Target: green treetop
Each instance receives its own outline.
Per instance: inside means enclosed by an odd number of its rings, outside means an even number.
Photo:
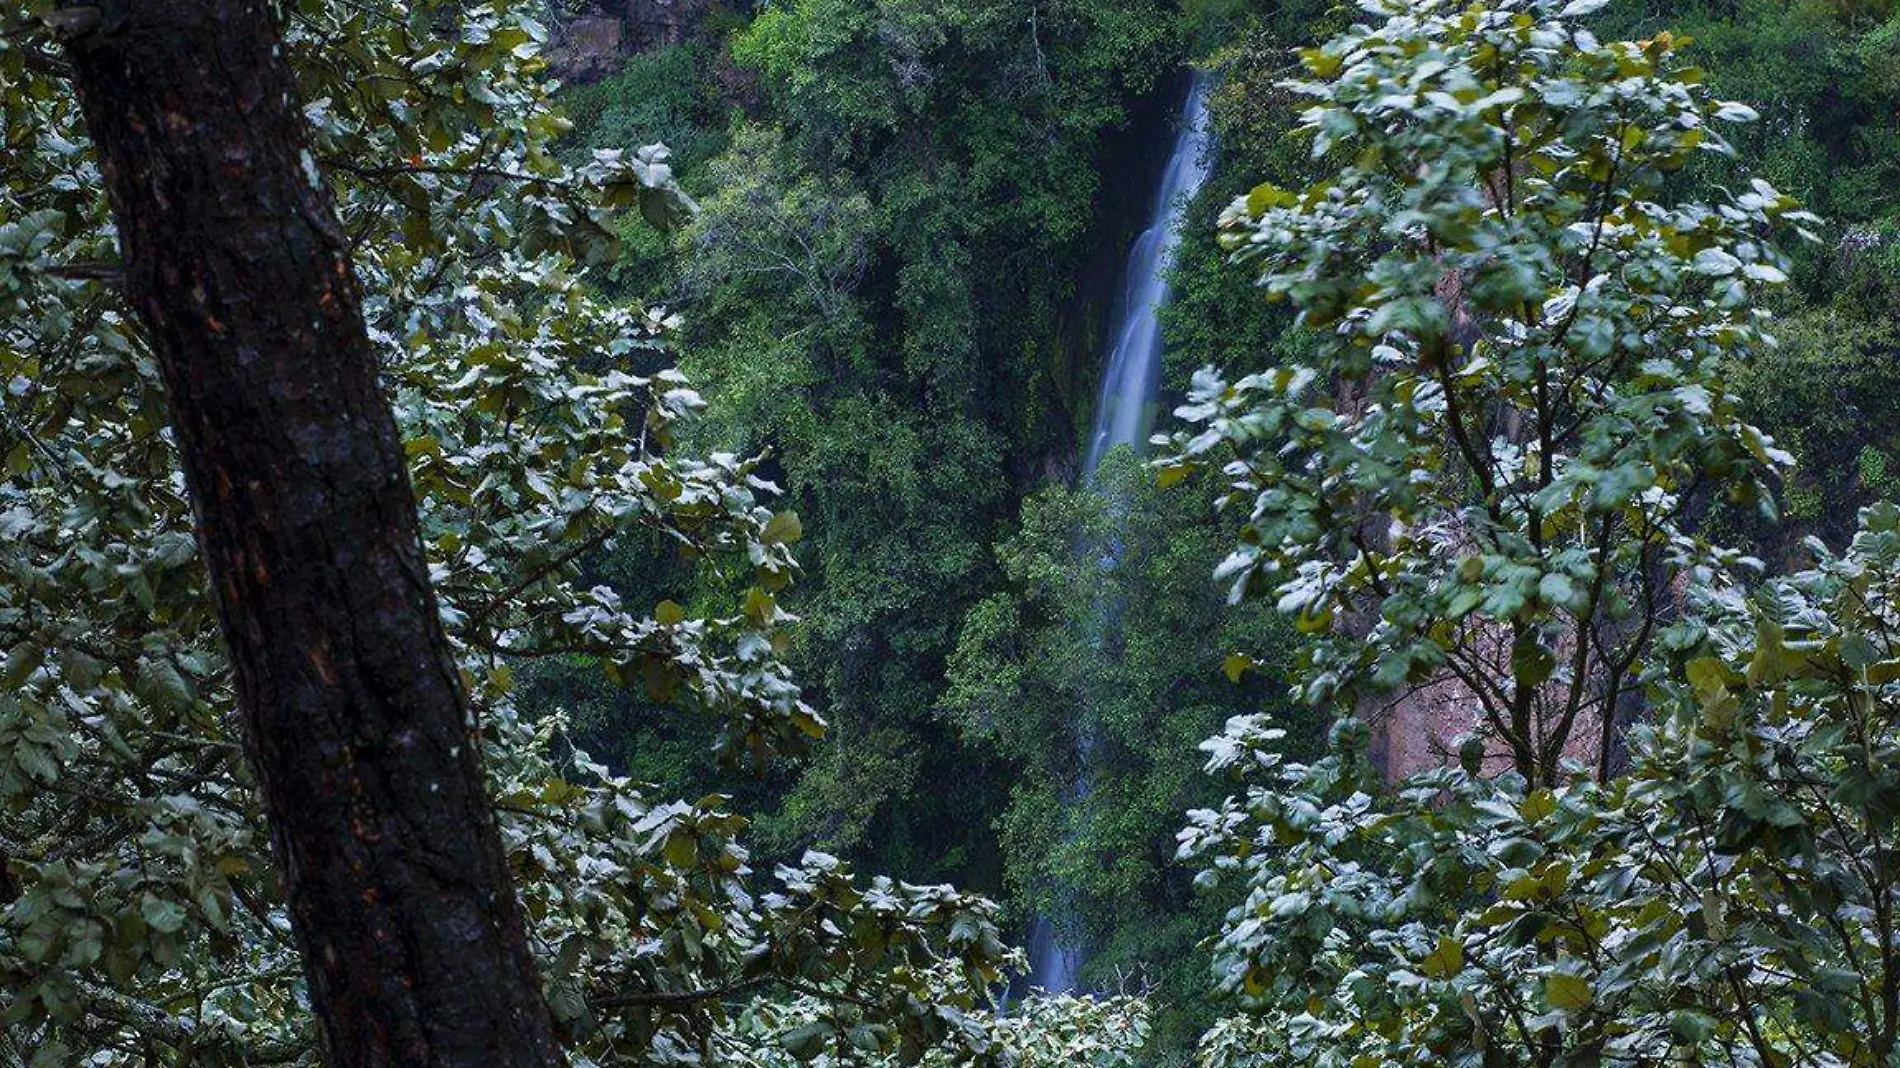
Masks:
[[[1676,579],[1741,563],[1739,555],[1698,537],[1684,517],[1712,492],[1767,502],[1761,486],[1786,457],[1741,417],[1723,378],[1723,363],[1769,344],[1760,297],[1786,280],[1772,234],[1812,218],[1760,180],[1712,205],[1673,196],[1670,176],[1698,153],[1729,153],[1714,125],[1753,117],[1746,106],[1710,103],[1667,32],[1643,42],[1601,42],[1577,20],[1600,4],[1535,1],[1485,5],[1364,3],[1372,20],[1301,56],[1312,78],[1291,87],[1311,101],[1301,117],[1315,153],[1346,161],[1336,176],[1297,193],[1262,184],[1233,204],[1221,221],[1227,247],[1272,297],[1291,301],[1313,342],[1308,360],[1228,381],[1212,369],[1198,373],[1183,416],[1198,429],[1177,435],[1165,479],[1216,467],[1225,485],[1220,504],[1243,515],[1241,543],[1220,570],[1236,598],[1268,595],[1318,637],[1302,666],[1306,700],[1347,704],[1372,693],[1452,680],[1473,721],[1525,776],[1552,783],[1580,725],[1597,724],[1600,754]]]

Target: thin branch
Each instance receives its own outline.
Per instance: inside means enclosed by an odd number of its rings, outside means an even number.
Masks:
[[[504,607],[521,593],[586,553],[604,543],[618,531],[611,524],[555,558],[545,565],[531,572],[471,614],[466,625],[469,630],[475,629],[497,611]]]

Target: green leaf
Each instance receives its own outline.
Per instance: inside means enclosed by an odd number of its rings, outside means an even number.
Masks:
[[[1528,632],[1513,645],[1511,663],[1513,678],[1520,685],[1534,687],[1542,684],[1553,675],[1555,668],[1555,657],[1537,639],[1535,635]]]
[[[1245,204],[1248,215],[1257,217],[1273,208],[1290,205],[1297,201],[1297,196],[1270,183],[1261,183],[1253,188],[1246,196]]]
[[[549,984],[546,997],[549,1009],[557,1020],[565,1024],[582,1019],[587,1013],[586,1001],[578,985],[569,981],[558,981]]]
[[[1698,695],[1718,697],[1726,693],[1731,674],[1728,668],[1720,659],[1713,657],[1700,657],[1689,662],[1685,667],[1685,674],[1692,687],[1697,691]]]
[[[1547,604],[1561,608],[1570,608],[1578,605],[1582,600],[1580,592],[1573,580],[1568,575],[1554,572],[1545,574],[1539,582],[1539,597]]]
[[[142,897],[140,907],[140,915],[150,928],[161,933],[168,934],[175,933],[183,927],[186,917],[185,910],[175,902],[161,898],[147,892]]]
[[[769,626],[776,618],[777,606],[774,598],[761,589],[754,587],[748,591],[745,603],[745,613],[752,622],[761,627]]]
[[[794,511],[787,510],[775,513],[767,523],[762,533],[762,540],[771,543],[788,543],[798,541],[802,536],[802,526],[799,515]]]
[[[695,864],[699,854],[698,844],[694,835],[689,831],[683,829],[674,832],[667,837],[664,845],[663,854],[667,863],[677,868],[687,868]]]
[[[1330,78],[1342,68],[1343,62],[1338,55],[1329,50],[1316,47],[1298,49],[1298,56],[1307,69],[1318,78]]]
[[[1675,1011],[1671,1016],[1671,1030],[1680,1039],[1689,1043],[1699,1043],[1706,1042],[1715,1035],[1718,1027],[1718,1020],[1704,1013],[1689,1009]]]
[[[1543,880],[1532,874],[1526,872],[1508,880],[1500,891],[1500,896],[1503,900],[1511,902],[1531,901],[1540,898],[1545,888]],[[1514,917],[1516,912],[1507,914]]]
[[[817,1021],[800,1026],[785,1033],[779,1043],[796,1059],[806,1062],[814,1060],[824,1052],[827,1041],[834,1029],[827,1021]]]
[[[161,708],[171,711],[179,711],[189,706],[192,700],[191,686],[167,658],[151,657],[141,662],[135,682],[134,691],[142,698]]]
[[[1840,647],[1841,658],[1847,665],[1857,670],[1865,669],[1882,659],[1880,651],[1866,635],[1856,632],[1851,632],[1842,637]]]
[[[1591,984],[1581,976],[1562,972],[1546,975],[1544,989],[1546,998],[1553,1008],[1567,1012],[1577,1012],[1588,1008],[1594,1000]]]
[[[19,686],[40,667],[45,655],[45,649],[37,644],[23,641],[15,645],[9,652],[0,671],[0,684],[10,689]]]
[[[1456,974],[1464,968],[1464,952],[1461,942],[1449,933],[1440,935],[1436,947],[1421,963],[1421,969],[1426,976],[1434,978],[1447,978]]]

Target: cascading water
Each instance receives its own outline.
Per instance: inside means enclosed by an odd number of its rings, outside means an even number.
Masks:
[[[1205,181],[1211,161],[1205,104],[1206,78],[1196,73],[1181,113],[1176,138],[1149,217],[1151,223],[1132,245],[1125,264],[1122,289],[1108,338],[1110,344],[1083,471],[1084,484],[1093,482],[1098,465],[1111,449],[1123,445],[1142,450],[1152,427],[1160,383],[1163,349],[1159,315],[1169,296],[1169,277],[1180,241],[1184,210]],[[1030,985],[1054,993],[1074,990],[1085,949],[1069,932],[1074,925],[1059,894],[1053,916],[1036,916],[1029,930]],[[1091,723],[1077,727],[1078,773],[1068,792],[1071,806],[1085,806],[1090,792],[1090,764],[1096,741]],[[1116,566],[1115,552],[1096,545],[1082,550],[1102,555],[1104,568]],[[1113,607],[1105,604],[1097,610],[1106,619]]]
[[[1088,482],[1108,450],[1122,444],[1142,449],[1152,426],[1162,363],[1160,311],[1170,296],[1168,279],[1180,241],[1183,212],[1207,176],[1210,160],[1205,103],[1206,76],[1196,74],[1182,112],[1176,140],[1153,205],[1150,226],[1133,243],[1126,262],[1121,299],[1109,338],[1112,347],[1106,363],[1083,473]]]

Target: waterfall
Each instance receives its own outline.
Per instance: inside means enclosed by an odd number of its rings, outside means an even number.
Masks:
[[[1083,473],[1089,481],[1107,452],[1119,444],[1142,449],[1152,426],[1162,364],[1160,310],[1170,297],[1168,279],[1180,241],[1183,211],[1200,189],[1210,166],[1205,106],[1206,78],[1197,72],[1183,107],[1174,146],[1151,210],[1149,227],[1134,241],[1127,258],[1120,297],[1109,337],[1111,348],[1106,361]]]
[[[1206,78],[1196,73],[1182,109],[1173,148],[1152,206],[1147,229],[1135,240],[1127,256],[1119,299],[1114,309],[1100,390],[1082,475],[1085,484],[1092,482],[1103,457],[1116,445],[1143,449],[1153,424],[1160,382],[1163,350],[1159,312],[1170,296],[1168,279],[1180,241],[1184,210],[1199,190],[1211,165],[1205,105]],[[1070,931],[1073,908],[1059,896],[1050,915],[1035,917],[1029,928],[1030,986],[1052,992],[1074,991],[1085,948]],[[1090,792],[1090,767],[1096,740],[1092,724],[1084,722],[1077,727],[1077,777],[1066,793],[1071,808],[1086,806]],[[1095,546],[1080,551],[1101,556],[1104,568],[1115,567],[1116,550]],[[1100,624],[1113,614],[1113,605],[1097,606]]]

